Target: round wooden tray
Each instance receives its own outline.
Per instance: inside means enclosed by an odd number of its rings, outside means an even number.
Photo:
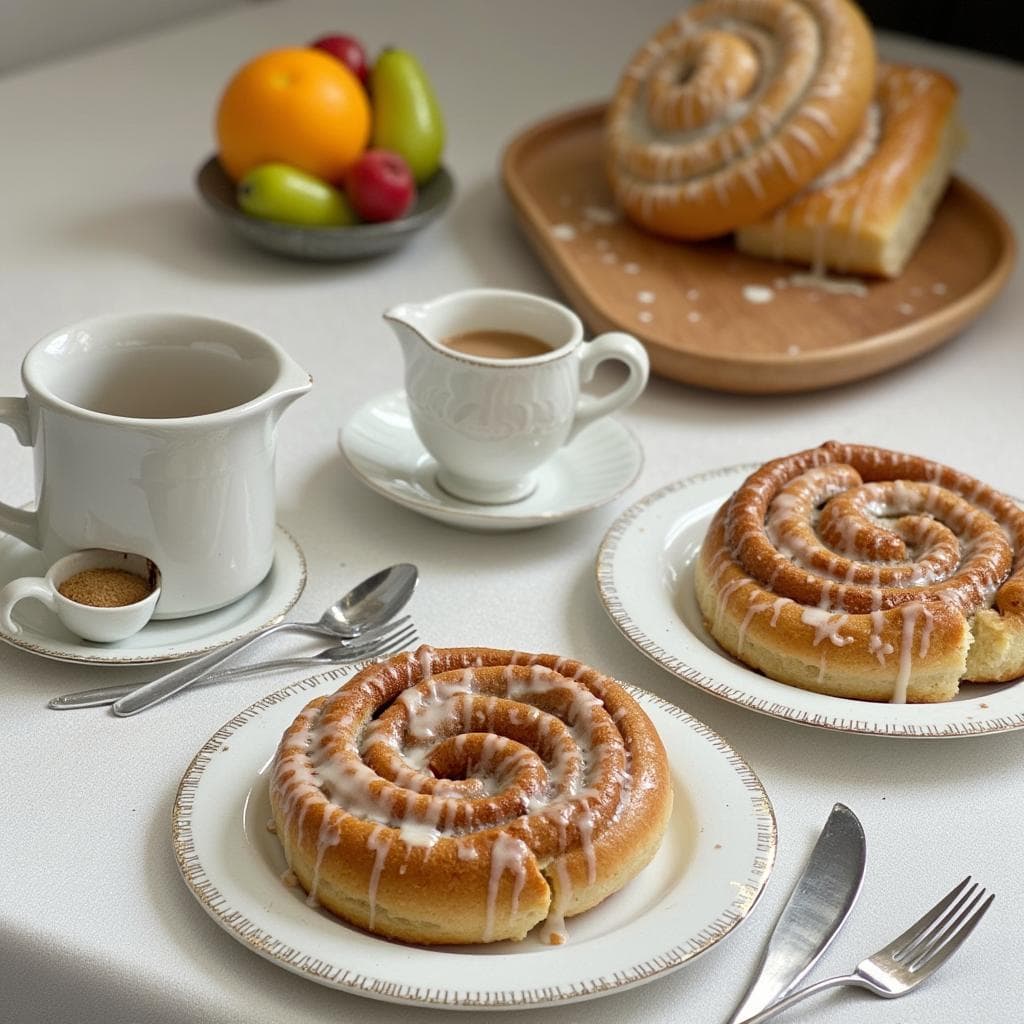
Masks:
[[[866,288],[859,294],[836,294],[820,287],[795,284],[792,275],[807,268],[749,257],[737,252],[728,239],[698,244],[673,243],[642,232],[617,214],[603,171],[602,132],[604,104],[557,115],[520,133],[505,149],[502,176],[527,236],[571,303],[594,331],[625,330],[645,342],[654,372],[671,379],[725,391],[762,394],[812,390],[864,378],[907,361],[953,337],[986,308],[1008,279],[1015,258],[1015,237],[1003,217],[980,193],[954,177],[927,233],[901,277],[893,281],[858,279]]]

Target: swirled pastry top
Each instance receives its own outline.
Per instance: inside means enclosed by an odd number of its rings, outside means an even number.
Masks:
[[[857,7],[846,0],[707,0],[683,11],[649,40],[627,65],[607,114],[607,164],[613,192],[628,216],[643,228],[672,237],[698,239],[723,234],[763,216],[800,191],[845,149],[861,126],[874,87],[875,53],[870,28]]]
[[[878,699],[947,699],[955,694],[959,680],[1007,680],[1024,674],[1024,511],[1011,499],[971,476],[933,461],[876,447],[833,443],[772,461],[751,475],[717,513],[702,551],[697,577],[698,596],[713,633],[726,649],[778,679],[825,692]]]
[[[271,787],[276,827],[290,865],[312,899],[369,930],[415,942],[477,942],[521,937],[545,917],[551,942],[564,938],[563,918],[589,908],[620,887],[651,859],[664,833],[672,799],[666,758],[656,731],[637,703],[615,682],[583,664],[563,658],[481,648],[421,649],[363,670],[335,694],[311,702],[284,735],[275,759]]]

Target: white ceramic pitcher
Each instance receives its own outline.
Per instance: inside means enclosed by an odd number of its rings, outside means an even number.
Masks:
[[[277,422],[286,407],[312,387],[310,377],[279,346],[258,333],[224,321],[189,315],[160,313],[98,317],[52,333],[30,349],[21,366],[26,398],[0,398],[0,418],[35,455],[36,508],[30,511],[0,503],[0,528],[42,551],[48,564],[75,550],[100,547],[150,557],[162,573],[162,591],[154,617],[175,619],[228,605],[260,583],[272,566],[275,524],[274,460]]]
[[[473,503],[499,504],[521,500],[535,489],[534,471],[589,423],[636,400],[647,383],[650,362],[642,345],[630,335],[614,331],[585,343],[582,323],[573,312],[556,302],[531,294],[499,289],[471,289],[445,295],[427,303],[396,306],[384,314],[400,342],[405,359],[405,387],[412,423],[424,446],[438,462],[437,482],[449,493]],[[493,358],[466,354],[445,346],[444,339],[464,332],[485,330],[522,333],[538,341],[548,349],[540,354],[521,358]],[[581,394],[580,384],[591,380],[598,365],[605,360],[621,361],[628,370],[627,379],[610,393],[599,397]]]

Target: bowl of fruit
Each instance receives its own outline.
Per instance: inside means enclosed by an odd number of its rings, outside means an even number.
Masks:
[[[444,210],[454,193],[453,179],[441,162],[445,139],[443,118],[431,83],[415,55],[398,48],[385,48],[371,65],[361,44],[349,36],[327,35],[307,46],[268,51],[247,63],[230,79],[218,103],[216,122],[218,149],[198,170],[195,183],[202,198],[229,228],[254,245],[289,257],[326,261],[352,260],[385,253],[400,247]]]

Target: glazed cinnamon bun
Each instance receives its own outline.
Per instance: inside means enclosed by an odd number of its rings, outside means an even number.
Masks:
[[[964,473],[924,458],[868,446],[832,443],[775,460],[753,473],[714,516],[696,565],[696,595],[711,634],[726,651],[774,679],[824,694],[878,701],[937,702],[955,697],[960,681],[1001,682],[1024,675],[1024,511],[1012,499]]]
[[[274,760],[270,789],[275,828],[291,868],[312,901],[370,932],[422,944],[474,943],[521,938],[542,921],[542,939],[557,943],[565,939],[564,919],[592,907],[625,884],[651,860],[662,840],[673,801],[666,755],[652,723],[625,689],[593,668],[565,658],[483,648],[421,649],[364,669],[332,695],[312,700],[285,733]]]
[[[901,273],[926,229],[948,181],[952,162],[964,136],[956,115],[957,86],[941,73],[905,66],[881,66],[877,91],[862,130],[843,156],[797,197],[761,221],[738,228],[735,241],[740,250],[755,256],[810,264],[817,274],[827,269],[895,278]]]
[[[627,65],[607,113],[605,158],[613,193],[628,217],[645,230],[680,239],[702,239],[724,234],[761,218],[801,191],[844,151],[860,129],[875,86],[875,53],[871,29],[857,7],[848,0],[704,0],[681,13],[652,37]]]

